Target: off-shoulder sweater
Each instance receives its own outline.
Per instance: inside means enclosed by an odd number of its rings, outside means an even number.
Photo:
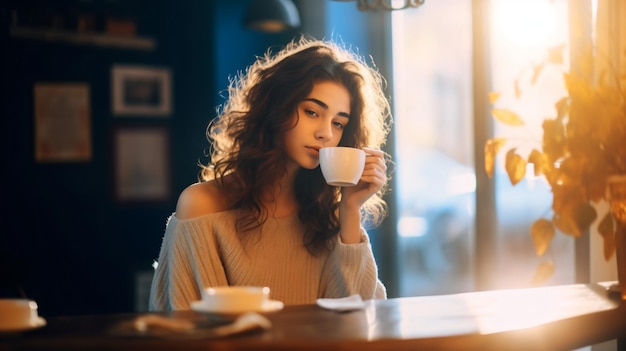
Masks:
[[[359,293],[363,299],[386,298],[386,289],[378,278],[377,268],[367,233],[361,228],[361,243],[345,244],[336,239],[333,249],[313,256],[305,247],[303,241],[304,226],[296,214],[280,218],[269,218],[260,228],[240,234],[235,231],[236,210],[209,214],[190,219],[180,220],[173,213],[168,219],[150,290],[149,309],[154,311],[190,309],[190,302],[201,299],[201,289],[208,287],[231,285],[266,286],[270,288],[270,298],[281,301],[287,305],[315,303],[316,298],[337,298]]]

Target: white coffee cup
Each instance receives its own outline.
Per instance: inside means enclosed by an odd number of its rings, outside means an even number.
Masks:
[[[319,150],[319,156],[321,171],[327,183],[332,186],[346,187],[355,186],[362,175],[364,169],[366,154],[363,150],[349,147],[324,147]]]
[[[32,327],[38,322],[38,306],[35,301],[23,298],[0,298],[0,331],[5,331],[18,330]]]
[[[264,304],[269,301],[270,287],[246,286],[221,286],[219,287],[211,287],[205,288],[202,292],[202,302],[204,306],[212,310],[234,313],[239,313],[251,311],[258,311],[262,310]]]

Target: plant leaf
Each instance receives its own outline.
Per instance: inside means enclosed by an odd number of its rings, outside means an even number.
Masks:
[[[505,138],[493,138],[488,140],[485,144],[484,150],[485,164],[485,170],[487,174],[490,178],[493,177],[493,173],[495,166],[495,161],[496,155],[503,145],[506,143],[507,139]]]
[[[537,286],[541,285],[549,278],[554,274],[555,268],[554,262],[550,260],[545,260],[538,265],[535,271],[535,273],[532,279],[532,285]]]
[[[585,78],[573,73],[565,73],[563,76],[567,91],[569,92],[569,98],[575,101],[587,102],[592,101],[593,89]]]
[[[599,234],[603,237],[604,251],[603,250],[605,260],[609,261],[615,252],[615,235],[613,221],[613,217],[610,211],[608,211],[598,225],[597,229]]]
[[[497,120],[508,125],[515,126],[519,126],[524,125],[524,121],[520,118],[518,114],[508,109],[501,109],[495,108],[491,111],[493,117]]]
[[[541,62],[533,67],[533,75],[531,81],[531,82],[533,85],[537,83],[536,82],[544,67],[544,62]]]
[[[506,155],[505,166],[510,181],[512,185],[516,185],[525,176],[526,168],[527,163],[525,159],[516,153],[516,149],[514,148],[508,151]]]
[[[566,46],[566,44],[559,44],[559,45],[552,47],[548,49],[547,57],[547,61],[553,64],[560,65],[564,63],[563,56],[563,52]]]
[[[560,121],[567,115],[569,107],[569,103],[570,103],[569,97],[563,97],[555,103],[555,108],[557,112],[557,117],[556,119]]]
[[[578,238],[581,234],[580,230],[574,218],[570,216],[562,216],[556,213],[553,218],[552,221],[557,229],[563,233],[569,235],[571,235]]]
[[[549,161],[553,163],[561,159],[562,155],[564,154],[565,142],[565,129],[562,122],[557,119],[545,119],[542,123],[543,132],[542,143],[542,149],[547,156]]]
[[[496,103],[499,98],[501,94],[498,92],[491,92],[489,93],[488,94],[488,99],[489,101],[492,105]]]
[[[533,149],[528,157],[528,163],[532,163],[534,166],[534,175],[537,176],[549,173],[552,167],[548,161],[547,156],[543,153],[536,149]]]
[[[549,246],[555,235],[555,230],[554,226],[551,221],[543,218],[534,222],[531,228],[531,236],[533,240],[535,251],[538,256],[543,256],[547,250]]]
[[[584,189],[580,184],[572,182],[571,175],[566,175],[561,180],[562,184],[557,186],[553,186],[553,208],[555,215],[552,221],[558,229],[564,233],[578,238],[584,231],[586,231],[597,217],[597,213],[595,209],[589,202]],[[575,162],[569,162],[570,165],[575,166]],[[562,163],[561,170],[567,165]],[[574,161],[571,158],[567,161]]]

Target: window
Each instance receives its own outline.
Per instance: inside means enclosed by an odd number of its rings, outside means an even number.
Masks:
[[[550,210],[551,194],[541,178],[529,178],[514,187],[510,185],[503,168],[503,162],[498,162],[494,178],[496,213],[480,216],[480,195],[477,191],[476,174],[474,159],[483,155],[474,155],[473,83],[472,0],[439,0],[426,2],[421,8],[392,12],[393,82],[394,96],[392,102],[395,117],[396,185],[398,242],[399,296],[410,296],[461,292],[475,289],[475,258],[476,247],[475,218],[492,218],[495,230],[490,273],[498,288],[530,286],[539,259],[535,256],[529,231],[532,222]],[[546,76],[518,103],[512,97],[515,78],[522,76],[554,43],[567,43],[567,0],[499,0],[485,3],[491,15],[489,87],[502,92],[501,103],[511,107],[516,103],[529,128],[506,129],[494,122],[494,134],[515,137],[540,137],[540,120],[553,113],[553,103],[564,91],[554,76]],[[571,283],[573,279],[573,244],[570,238],[558,236],[549,255],[556,262],[556,272],[547,283]]]
[[[505,106],[517,112],[525,121],[524,127],[508,127],[500,123],[494,122],[494,134],[525,142],[517,149],[523,154],[530,152],[532,147],[541,147],[542,120],[555,114],[554,102],[567,94],[561,77],[562,69],[548,68],[543,70],[535,84],[531,84],[533,66],[544,58],[549,48],[568,43],[568,0],[534,0],[530,1],[498,0],[491,2],[491,35],[489,39],[491,47],[491,90],[502,93],[497,106]],[[555,272],[544,284],[560,284],[573,283],[575,278],[574,265],[574,242],[571,237],[560,234],[556,235],[545,258],[536,257],[530,235],[530,229],[533,222],[540,217],[550,218],[552,200],[551,191],[544,177],[532,177],[533,171],[528,169],[526,178],[515,186],[511,185],[504,169],[504,153],[500,153],[494,178],[496,189],[496,235],[497,239],[493,275],[496,288],[512,288],[529,286],[538,265],[545,260],[554,262]],[[521,96],[515,97],[515,81]],[[567,61],[567,48],[564,52]]]
[[[472,289],[472,249],[475,208],[475,181],[472,150],[472,101],[471,78],[472,70],[471,1],[438,0],[429,2],[417,9],[392,12],[393,80],[394,95],[392,102],[395,117],[396,185],[398,242],[399,296],[409,296],[458,292]]]

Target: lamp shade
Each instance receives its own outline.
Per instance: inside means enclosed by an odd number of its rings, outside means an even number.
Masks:
[[[297,9],[294,3],[290,0],[253,0],[246,13],[244,19],[244,25],[249,28],[265,32],[275,33],[290,29],[294,29],[300,27],[300,17]]]

